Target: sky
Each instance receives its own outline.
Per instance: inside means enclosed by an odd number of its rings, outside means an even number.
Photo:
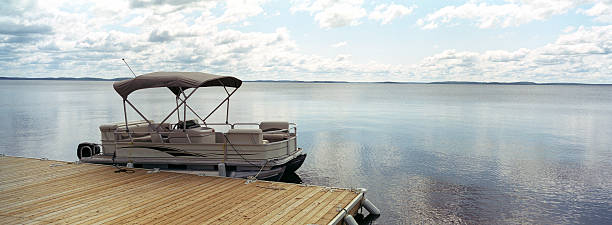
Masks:
[[[195,71],[235,76],[243,80],[305,80],[427,82],[436,81],[561,82],[612,83],[612,0],[562,0],[432,1],[290,0],[216,1],[168,0],[40,1],[18,0],[2,0],[0,7],[0,77],[94,77],[105,78],[130,77],[131,73],[121,59],[125,58],[137,75],[157,71]]]

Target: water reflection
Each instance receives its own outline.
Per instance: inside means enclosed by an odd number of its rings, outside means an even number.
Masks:
[[[289,183],[302,184],[303,182],[299,175],[294,172],[290,172],[292,173],[287,173],[283,174],[283,175],[279,181]]]
[[[230,121],[288,120],[298,123],[298,144],[309,156],[296,174],[287,174],[283,181],[318,185],[368,188],[367,197],[381,209],[382,215],[373,224],[450,223],[516,224],[521,223],[564,224],[569,223],[604,224],[612,220],[612,138],[612,88],[605,86],[522,86],[474,85],[338,84],[250,83],[246,83],[231,101]],[[34,81],[0,81],[1,150],[4,154],[74,161],[76,144],[85,141],[97,142],[100,138],[98,125],[123,120],[121,100],[112,89],[111,82],[86,82]],[[156,120],[164,117],[175,103],[168,91],[160,89],[133,93],[133,103],[146,114]],[[205,112],[215,107],[225,92],[206,89],[194,96],[193,109]],[[225,112],[223,108],[212,120],[224,121]],[[130,110],[128,117],[135,120],[139,116]]]

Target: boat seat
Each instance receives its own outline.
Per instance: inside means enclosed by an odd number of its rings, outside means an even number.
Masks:
[[[288,138],[288,134],[263,134],[263,138],[264,140],[268,140],[270,142],[275,142],[285,140]]]
[[[215,142],[218,143],[224,143],[226,142],[225,138],[225,134],[224,134],[221,132],[215,132]]]
[[[147,129],[151,132],[154,132],[157,127],[159,126],[159,131],[162,132],[169,132],[170,130],[171,124],[169,123],[162,123],[161,125],[158,123],[151,123],[153,124],[149,125],[149,129]]]
[[[101,140],[105,141],[128,140],[130,139],[130,135],[126,133],[125,126],[121,126],[116,124],[107,124],[99,126],[101,133]],[[146,142],[149,137],[150,133],[148,126],[148,124],[144,124],[140,123],[141,124],[133,124],[128,126],[131,136],[135,141],[142,142]],[[114,132],[118,132],[117,134]]]
[[[262,130],[260,129],[230,129],[227,133],[227,137],[228,139],[231,144],[261,144],[263,143],[263,139]]]
[[[105,125],[100,125],[99,128],[101,132],[101,140],[106,141],[114,141],[117,139],[115,135],[115,131],[117,130],[118,126],[119,125],[113,124],[103,124]]]
[[[167,123],[162,123],[161,125],[158,123],[154,123],[150,125],[149,126],[149,132],[151,133],[150,138],[151,136],[151,142],[154,143],[162,143],[167,142],[167,139],[164,138],[170,130],[170,128],[171,124]],[[159,132],[162,132],[163,134],[158,133],[154,130],[159,126]]]
[[[268,141],[271,142],[281,141],[289,138],[289,124],[288,122],[276,121],[267,121],[265,122],[261,122],[259,126],[260,129],[264,132],[263,135],[263,139]]]
[[[215,144],[215,137],[214,130],[210,128],[204,127],[198,127],[196,128],[188,129],[184,131],[182,130],[174,130],[168,134],[168,139],[169,143],[204,143]]]
[[[164,139],[161,134],[157,133],[152,133],[150,136],[151,142],[154,143],[163,143],[165,142]]]
[[[135,137],[131,139],[135,142],[151,142],[152,140],[150,135],[145,135],[147,136]]]
[[[106,140],[113,140],[108,138],[115,135],[115,131],[116,132],[122,133],[117,135],[118,140],[125,140],[130,139],[130,135],[126,134],[126,128],[124,124],[120,125],[117,124],[105,125],[100,126],[100,130],[104,133],[103,138],[106,138]],[[137,138],[146,137],[150,135],[150,131],[149,124],[145,121],[133,122],[135,123],[128,124],[128,129],[131,134],[131,138]]]

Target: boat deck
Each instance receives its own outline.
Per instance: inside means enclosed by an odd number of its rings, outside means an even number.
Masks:
[[[149,224],[154,223],[169,224],[328,224],[334,220],[343,223],[335,217],[342,217],[343,208],[353,215],[360,206],[363,195],[360,191],[344,189],[275,182],[259,181],[247,184],[244,179],[204,176],[166,172],[153,173],[149,170],[141,169],[133,169],[133,173],[116,173],[117,168],[110,166],[5,156],[0,156],[0,224],[43,223],[91,224],[97,223],[116,224]]]

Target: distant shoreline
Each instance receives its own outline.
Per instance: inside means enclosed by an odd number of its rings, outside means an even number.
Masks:
[[[430,82],[394,82],[390,81],[374,82],[360,82],[338,81],[308,81],[286,80],[252,80],[243,82],[265,82],[288,83],[363,83],[386,84],[456,84],[479,85],[593,85],[612,86],[612,84],[598,83],[594,84],[590,83],[566,83],[562,82],[548,83],[524,82],[484,82],[462,81],[452,81]],[[78,78],[66,77],[60,77],[56,78],[52,77],[44,78],[37,78],[15,77],[0,77],[0,80],[39,80],[62,81],[117,81],[124,80],[132,78],[127,77],[107,79],[103,78],[82,77]]]

